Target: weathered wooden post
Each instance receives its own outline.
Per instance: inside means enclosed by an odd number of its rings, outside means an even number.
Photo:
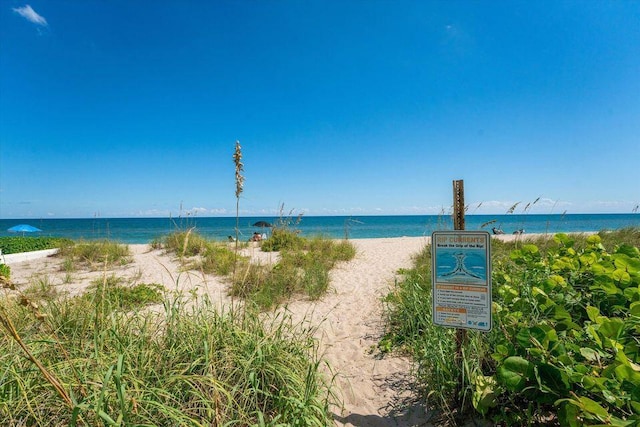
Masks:
[[[460,371],[455,392],[456,403],[461,404],[464,393],[464,355],[463,351],[468,339],[466,329],[474,329],[486,332],[492,329],[491,308],[491,269],[490,236],[487,231],[465,231],[465,220],[464,186],[462,180],[455,180],[453,184],[453,213],[454,231],[433,231],[432,236],[432,306],[433,323],[440,326],[457,328],[455,336],[455,358],[454,362]]]
[[[465,214],[464,191],[464,180],[453,180],[453,220],[454,230],[465,230]],[[467,339],[467,329],[458,328],[456,331],[456,345],[455,364],[460,368],[456,393],[456,398],[459,403],[461,403],[463,391],[463,368],[463,347]]]

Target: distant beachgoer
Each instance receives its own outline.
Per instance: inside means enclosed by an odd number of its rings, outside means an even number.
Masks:
[[[521,229],[514,231],[513,234],[520,235],[520,234],[524,234],[525,230],[524,229]]]
[[[499,235],[504,234],[504,231],[498,228],[494,227],[493,226],[492,231],[494,235]]]
[[[228,241],[231,242],[235,242],[235,238],[233,236],[229,235],[228,237]]]
[[[260,233],[256,232],[254,232],[252,237],[251,240],[251,241],[255,241],[255,242],[263,240],[262,239],[262,237]]]

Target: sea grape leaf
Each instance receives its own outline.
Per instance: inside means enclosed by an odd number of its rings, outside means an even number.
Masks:
[[[601,243],[601,241],[602,241],[600,236],[596,234],[594,234],[587,237],[586,241],[588,244],[595,245]]]
[[[626,271],[630,273],[636,273],[640,271],[640,259],[633,258],[625,254],[618,253],[612,256],[614,261],[615,266],[620,269],[624,269]]]
[[[617,339],[620,335],[623,330],[624,326],[623,320],[616,318],[606,318],[601,322],[598,332],[604,337],[612,339]]]
[[[598,344],[598,347],[603,348],[603,344],[601,339],[593,325],[589,325],[586,329],[586,333]]]
[[[489,409],[497,405],[497,400],[494,388],[496,384],[495,379],[491,376],[478,375],[474,381],[476,386],[473,393],[472,402],[475,409],[483,415],[487,413]]]
[[[640,258],[640,249],[634,246],[625,243],[620,245],[616,251],[616,254],[624,254],[632,258]]]
[[[628,381],[633,384],[640,384],[640,372],[635,370],[632,366],[628,365],[620,365],[615,368],[615,372],[616,376],[620,381],[624,381],[624,380]]]
[[[595,264],[598,260],[598,258],[596,254],[592,252],[588,253],[586,253],[580,256],[579,259],[581,264],[585,266],[590,266]]]
[[[597,362],[598,360],[598,352],[591,348],[582,347],[584,348],[580,348],[580,354],[587,360],[591,362]]]
[[[574,240],[570,238],[568,234],[562,233],[557,233],[553,238],[556,243],[560,243],[561,244],[565,247],[572,247],[575,242]]]
[[[579,412],[577,406],[564,402],[560,406],[558,413],[558,419],[561,426],[566,427],[580,427],[584,424],[578,419]]]
[[[504,360],[506,361],[499,367],[497,373],[498,377],[505,385],[509,390],[517,392],[522,391],[525,387],[533,372],[533,366],[530,362],[523,358],[518,356],[512,356]]]
[[[517,333],[516,338],[519,344],[523,347],[527,348],[533,345],[539,345],[546,350],[549,348],[549,343],[557,341],[558,337],[555,330],[547,325],[539,325],[526,329],[522,329]],[[529,352],[534,349],[529,348]]]
[[[609,415],[608,411],[603,407],[595,401],[587,397],[579,397],[580,404],[583,410],[599,417],[602,419],[606,419]]]
[[[554,311],[553,316],[555,320],[560,321],[571,321],[572,319],[570,314],[564,307],[557,305],[554,307]]]
[[[623,293],[625,297],[628,301],[632,301],[635,302],[640,301],[640,286],[636,287],[629,287],[625,289]]]
[[[614,272],[612,272],[611,277],[603,275],[599,275],[595,277],[594,284],[590,289],[599,289],[603,291],[609,295],[614,295],[622,292],[620,288],[614,283],[615,278],[613,276]]]
[[[567,374],[558,368],[550,364],[544,363],[537,366],[540,381],[543,388],[562,395],[569,391],[570,387]]]
[[[565,288],[567,284],[565,278],[559,275],[553,274],[546,279],[545,284],[548,290],[554,289],[557,287]]]
[[[600,315],[600,311],[597,307],[591,306],[587,306],[585,309],[590,320],[595,323],[598,323],[598,319]]]

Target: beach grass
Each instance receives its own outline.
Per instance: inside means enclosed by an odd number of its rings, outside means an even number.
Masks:
[[[65,258],[64,267],[65,271],[72,271],[77,270],[80,266],[88,268],[93,271],[118,266],[126,265],[132,261],[132,257],[128,245],[121,244],[107,240],[101,240],[97,241],[85,241],[71,242],[61,245],[57,255]]]
[[[226,278],[230,283],[229,293],[233,296],[242,298],[251,304],[262,309],[268,309],[301,296],[316,300],[326,293],[329,286],[329,272],[338,262],[351,260],[355,255],[355,247],[349,242],[345,240],[338,241],[318,236],[310,238],[301,237],[294,229],[284,228],[274,228],[271,237],[260,242],[260,247],[263,252],[277,251],[280,259],[273,265],[252,264],[247,257],[240,256],[225,243],[209,241],[193,230],[175,232],[165,238],[163,247],[168,251],[175,253],[181,257],[185,269],[201,271],[205,273],[213,273]]]
[[[0,342],[0,425],[162,425],[166,426],[239,425],[271,425],[326,426],[333,424],[327,414],[332,392],[319,373],[320,361],[312,329],[294,323],[285,315],[279,315],[266,322],[256,312],[231,307],[220,313],[205,298],[195,302],[177,294],[164,294],[161,306],[147,306],[157,301],[158,293],[155,285],[141,285],[127,291],[106,279],[101,283],[97,283],[84,295],[70,298],[60,297],[45,298],[38,301],[4,297],[0,299],[0,319],[4,337]]]
[[[240,263],[245,264],[247,261],[245,257],[238,256],[235,251],[230,248],[228,244],[207,239],[191,228],[185,231],[177,231],[166,236],[157,244],[157,248],[162,247],[168,252],[175,253],[180,259],[183,264],[185,270],[197,270],[208,274],[210,273],[222,276],[226,276],[232,273],[234,268],[235,263]]]
[[[241,274],[235,275],[231,288],[231,295],[243,298],[261,308],[265,309],[273,307],[298,296],[306,296],[312,300],[316,300],[326,293],[330,284],[329,272],[339,261],[348,261],[355,256],[355,248],[348,240],[337,241],[318,236],[311,238],[305,238],[300,236],[293,230],[285,228],[276,228],[268,239],[260,243],[263,251],[278,251],[280,255],[279,261],[274,265],[247,264]]]

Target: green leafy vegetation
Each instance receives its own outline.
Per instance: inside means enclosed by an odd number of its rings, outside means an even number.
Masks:
[[[498,425],[543,425],[586,426],[597,425],[638,426],[640,421],[640,252],[636,245],[638,229],[583,236],[556,235],[553,239],[508,243],[494,241],[493,278],[493,330],[486,334],[470,331],[462,349],[462,363],[455,364],[456,331],[431,325],[430,248],[425,248],[416,261],[416,267],[405,272],[405,278],[387,298],[388,332],[380,343],[380,350],[403,349],[413,356],[424,391],[448,419],[475,411]],[[463,378],[461,395],[455,395],[460,378]]]
[[[296,250],[301,250],[304,246],[305,240],[294,230],[287,228],[274,228],[269,238],[261,243],[261,249],[266,252],[285,250],[293,251]]]
[[[0,249],[2,253],[6,255],[10,254],[43,250],[59,248],[63,246],[66,246],[72,243],[71,239],[48,237],[35,237],[13,236],[8,237],[0,237]]]

